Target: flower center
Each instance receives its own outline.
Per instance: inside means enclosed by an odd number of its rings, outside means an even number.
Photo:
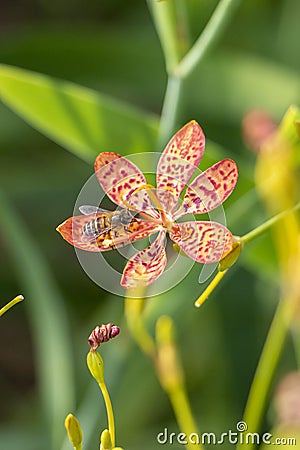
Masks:
[[[138,209],[128,201],[121,197],[124,204],[129,208],[134,210],[139,213],[143,217],[144,217],[153,222],[160,224],[164,226],[168,232],[174,231],[174,226],[176,224],[173,218],[163,207],[155,191],[155,187],[150,184],[144,184],[133,191],[131,195],[132,197],[140,191],[146,191],[154,206],[156,211],[159,213],[160,218],[158,219],[155,218]]]

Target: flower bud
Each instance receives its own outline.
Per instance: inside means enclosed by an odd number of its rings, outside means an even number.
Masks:
[[[87,355],[87,364],[90,372],[95,379],[100,384],[104,383],[104,365],[103,360],[99,353],[91,350]]]
[[[112,445],[110,433],[108,429],[106,429],[101,433],[100,442],[100,450],[112,450]]]
[[[65,427],[67,431],[69,439],[70,442],[75,449],[82,445],[82,430],[79,422],[74,415],[70,414],[69,413],[65,420]]]
[[[100,345],[102,343],[107,342],[118,335],[120,331],[119,327],[112,323],[107,323],[109,324],[103,324],[100,326],[98,326],[93,330],[88,339],[88,342],[94,352]]]
[[[277,126],[273,119],[267,111],[259,110],[252,110],[245,116],[243,120],[242,127],[243,137],[246,144],[250,149],[256,152],[259,152],[262,145],[267,139],[275,133]]]
[[[222,272],[230,268],[237,260],[238,259],[242,249],[242,242],[240,241],[235,241],[237,242],[233,242],[231,251],[228,253],[220,260],[218,268],[219,271]]]

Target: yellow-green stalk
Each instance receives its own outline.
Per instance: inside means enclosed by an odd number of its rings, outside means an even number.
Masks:
[[[104,380],[104,365],[103,360],[100,354],[96,351],[91,350],[87,356],[87,365],[90,371],[90,372],[97,382],[101,390],[104,400],[107,413],[108,421],[108,428],[110,435],[112,446],[113,448],[115,445],[115,428],[113,410],[110,397]]]
[[[3,307],[0,310],[0,317],[5,313],[12,307],[16,304],[24,300],[24,297],[21,295],[19,295],[17,296]]]

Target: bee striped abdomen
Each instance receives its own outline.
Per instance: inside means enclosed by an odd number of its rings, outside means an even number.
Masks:
[[[94,220],[92,220],[85,224],[83,228],[83,234],[87,236],[95,236],[100,234],[109,229],[111,225],[111,222],[109,217],[103,214],[102,215],[98,217]]]

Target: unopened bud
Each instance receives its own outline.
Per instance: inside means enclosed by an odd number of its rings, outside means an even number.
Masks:
[[[75,416],[70,413],[66,418],[65,421],[65,427],[67,431],[69,439],[70,442],[75,449],[79,448],[81,446],[82,442],[82,430],[79,422]]]
[[[104,365],[103,360],[99,353],[91,350],[87,355],[87,364],[90,372],[95,379],[100,384],[104,383]]]
[[[232,248],[229,253],[228,253],[220,260],[218,268],[219,271],[222,272],[230,268],[237,260],[238,259],[242,249],[242,243],[240,240],[232,243]]]
[[[243,137],[245,142],[248,147],[256,152],[258,152],[263,144],[269,137],[273,135],[277,128],[277,126],[273,119],[268,112],[261,110],[253,110],[246,115],[243,120],[242,127]]]
[[[107,342],[118,335],[120,331],[119,327],[112,323],[107,323],[109,324],[103,324],[100,326],[98,326],[93,330],[88,339],[88,342],[92,349],[92,350],[96,350],[100,345],[102,343]]]
[[[100,442],[100,450],[112,450],[112,444],[111,437],[110,433],[108,429],[106,429],[101,433]]]

